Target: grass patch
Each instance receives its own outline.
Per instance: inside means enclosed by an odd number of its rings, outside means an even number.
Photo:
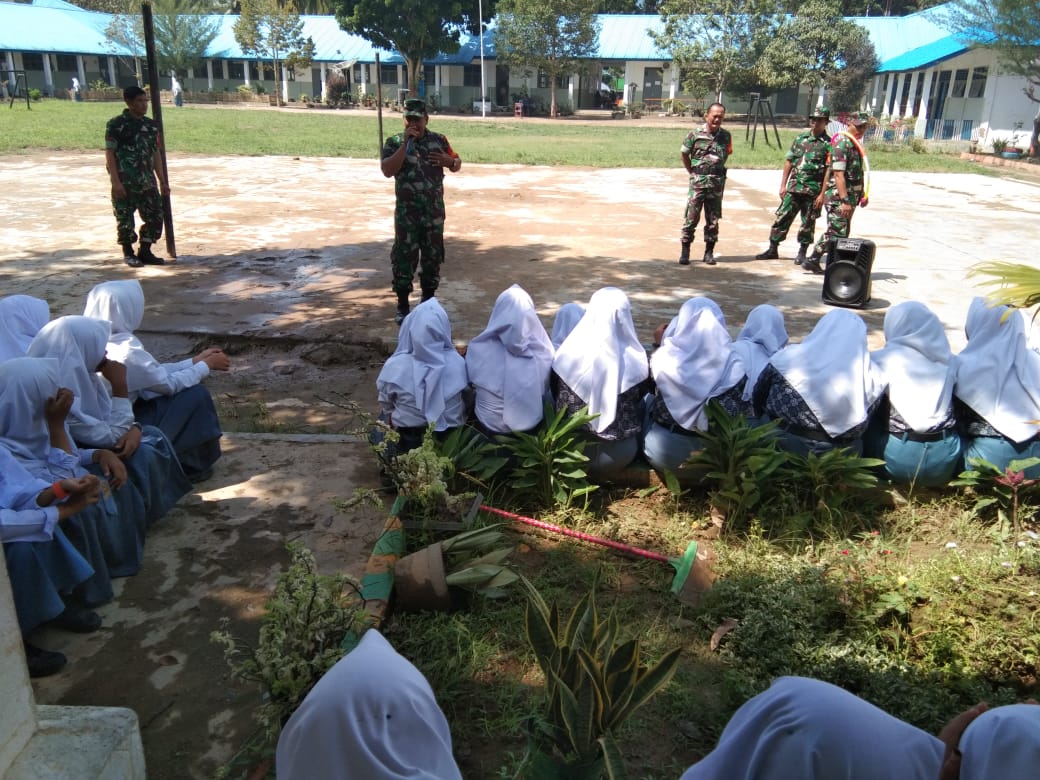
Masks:
[[[582,166],[601,168],[674,168],[680,164],[678,149],[685,131],[680,127],[665,127],[638,120],[599,121],[584,124],[566,120],[551,122],[490,118],[485,120],[432,116],[430,128],[446,134],[465,161],[480,163]],[[275,111],[262,108],[190,107],[163,110],[168,150],[177,153],[261,156],[343,157],[377,159],[380,146],[376,113],[317,110]],[[102,151],[105,122],[122,110],[122,103],[78,103],[62,100],[41,100],[30,110],[7,111],[4,132],[0,138],[0,153],[23,152],[38,149]],[[990,169],[944,154],[920,154],[907,147],[877,149],[872,151],[871,163],[874,170],[992,173]],[[735,120],[728,125],[734,140],[733,168],[779,169],[784,152],[799,130],[781,129],[782,151],[764,144],[760,133],[754,150],[745,139],[744,126]],[[400,114],[384,114],[384,133],[396,133],[401,125]]]

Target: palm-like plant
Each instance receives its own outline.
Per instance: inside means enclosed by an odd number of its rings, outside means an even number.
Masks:
[[[1040,304],[1040,268],[1024,264],[998,261],[991,261],[975,265],[968,273],[972,276],[988,277],[983,286],[992,288],[987,297],[992,302],[1023,308],[1029,308]]]

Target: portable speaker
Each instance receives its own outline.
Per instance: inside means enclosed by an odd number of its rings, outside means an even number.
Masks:
[[[823,303],[844,307],[863,308],[871,299],[871,271],[875,256],[876,246],[874,242],[866,239],[852,238],[840,238],[830,241],[826,262],[822,295]]]

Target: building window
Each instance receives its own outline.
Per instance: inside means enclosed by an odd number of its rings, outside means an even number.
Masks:
[[[436,65],[424,65],[423,75],[423,79],[428,90],[429,89],[434,89],[436,84]]]
[[[543,70],[539,68],[538,75],[538,88],[549,88],[549,78],[547,73]],[[556,79],[556,88],[565,88],[568,86],[569,78],[569,74],[559,74]]]
[[[245,77],[243,63],[240,61],[227,61],[228,75],[228,79],[236,81],[244,81]]]
[[[951,97],[956,98],[963,98],[965,95],[968,77],[968,69],[960,69],[955,72],[951,93]]]
[[[353,82],[356,84],[362,83],[366,80],[363,75],[363,68],[366,67],[359,63],[356,63],[353,67]]]
[[[463,86],[472,87],[481,87],[481,69],[479,65],[471,65],[463,65]]]
[[[397,65],[380,64],[380,82],[385,85],[398,85]]]
[[[22,53],[22,66],[24,70],[41,72],[43,69],[43,62],[42,55],[38,53]]]
[[[77,64],[75,55],[58,54],[56,57],[58,70],[68,72],[77,72]]]
[[[988,75],[988,68],[984,66],[974,68],[972,75],[970,87],[968,93],[968,98],[980,98],[984,96],[986,82]]]

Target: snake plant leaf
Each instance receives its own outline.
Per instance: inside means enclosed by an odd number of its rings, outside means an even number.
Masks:
[[[611,732],[607,732],[598,739],[599,746],[604,760],[604,766],[608,780],[627,780],[627,774],[621,752]]]

